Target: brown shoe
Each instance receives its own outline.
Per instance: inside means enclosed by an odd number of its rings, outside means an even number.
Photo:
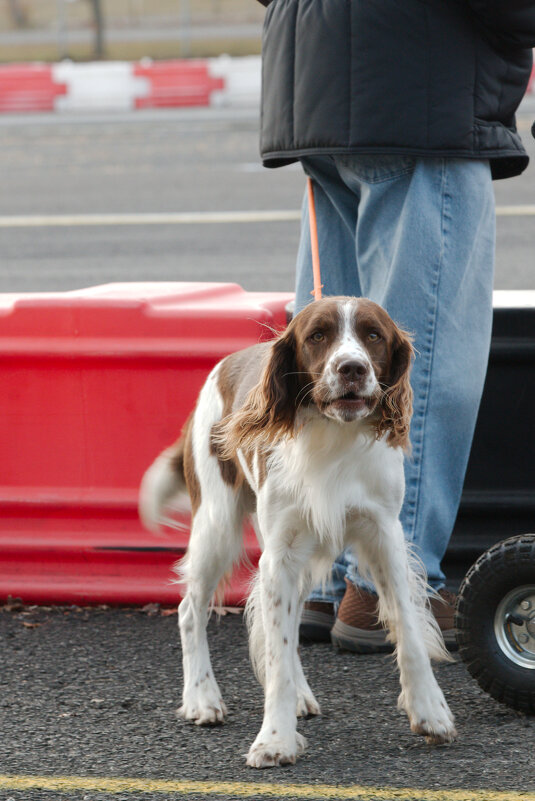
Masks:
[[[337,618],[331,631],[331,640],[336,647],[359,653],[385,653],[393,651],[393,645],[387,641],[385,630],[378,620],[377,611],[378,597],[373,594],[361,589],[346,580],[346,592],[338,610]],[[455,596],[444,589],[438,592],[440,598],[432,597],[430,601],[432,609],[443,635],[447,648],[453,651],[456,646],[453,622]]]
[[[456,599],[456,595],[444,588],[438,591],[438,598],[431,595],[430,602],[431,609],[442,633],[446,646],[450,651],[457,650],[457,643],[454,622]]]
[[[300,640],[304,642],[331,642],[330,633],[335,621],[334,604],[327,602],[311,601],[305,603],[300,623],[299,634]]]

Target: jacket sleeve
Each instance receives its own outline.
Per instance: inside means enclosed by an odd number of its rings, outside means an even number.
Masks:
[[[273,0],[258,0],[263,6],[267,7],[270,3]]]
[[[483,28],[489,33],[492,39],[505,45],[527,48],[535,47],[535,0],[467,0],[474,15],[478,20]]]

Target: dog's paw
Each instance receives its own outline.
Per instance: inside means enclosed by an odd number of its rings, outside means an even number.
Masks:
[[[405,708],[409,718],[411,729],[414,733],[424,736],[429,744],[442,744],[452,742],[457,736],[453,716],[440,689],[437,687],[438,691],[427,697],[414,699],[409,704],[402,693],[398,703],[401,708]]]
[[[312,692],[308,689],[307,691],[297,691],[297,702],[296,711],[297,717],[305,717],[315,715],[321,715],[321,709]]]
[[[434,720],[429,721],[424,719],[417,722],[411,723],[411,729],[414,733],[425,736],[427,744],[437,745],[449,743],[453,742],[457,738],[457,733],[453,721],[449,722]]]
[[[226,707],[217,688],[206,688],[202,693],[196,692],[184,693],[183,704],[177,711],[178,716],[186,720],[192,721],[199,725],[203,725],[208,726],[222,724],[227,713]]]
[[[177,711],[178,716],[186,720],[193,721],[197,725],[203,725],[208,726],[222,724],[227,711],[224,701],[220,700],[219,703],[210,705],[201,705],[193,703],[184,703]]]
[[[256,739],[249,751],[246,760],[249,767],[260,769],[269,768],[287,764],[295,764],[297,757],[304,752],[306,745],[306,739],[298,733],[294,733],[291,738],[279,738],[275,733],[269,738],[263,737],[261,732]]]

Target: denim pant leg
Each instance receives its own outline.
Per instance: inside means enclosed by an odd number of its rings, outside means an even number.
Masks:
[[[412,380],[415,396],[413,423],[411,429],[412,455],[405,463],[406,496],[401,518],[407,540],[412,542],[426,569],[431,585],[438,589],[445,580],[440,566],[455,520],[486,370],[492,319],[492,291],[494,256],[494,200],[488,163],[481,161],[344,156],[331,158],[326,196],[332,199],[337,185],[340,196],[325,219],[318,207],[318,225],[347,229],[349,198],[354,198],[354,253],[348,258],[346,248],[323,255],[320,238],[323,283],[325,271],[337,270],[337,292],[366,295],[382,305],[400,325],[414,333],[417,353]],[[360,585],[366,582],[358,575],[354,558],[346,554],[337,566],[337,576],[345,560],[348,577]],[[297,285],[298,291],[309,268],[300,250]],[[317,182],[323,179],[321,169],[313,176]],[[333,165],[338,170],[338,185],[334,180]],[[343,211],[336,223],[335,208]],[[332,243],[326,230],[324,239]]]
[[[301,160],[306,173],[314,179],[314,196],[317,220],[319,250],[321,267],[322,291],[324,296],[347,295],[359,296],[363,294],[360,288],[356,260],[355,235],[356,229],[359,197],[342,182],[338,169],[332,157],[315,157]],[[312,301],[313,280],[307,191],[305,191],[302,206],[301,230],[296,269],[296,286],[295,313],[299,312]]]

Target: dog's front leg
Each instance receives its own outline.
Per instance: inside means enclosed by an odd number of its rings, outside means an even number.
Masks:
[[[303,592],[298,610],[295,620],[295,648],[293,649],[294,659],[294,672],[296,684],[297,696],[297,717],[304,717],[321,714],[321,708],[310,687],[304,673],[299,653],[299,630],[304,603]]]
[[[431,613],[426,597],[426,585],[422,578],[418,578],[409,564],[402,528],[397,520],[390,525],[380,528],[376,535],[363,543],[363,552],[379,594],[381,616],[388,626],[392,637],[396,642],[397,659],[400,672],[401,693],[398,702],[398,707],[405,710],[409,718],[412,731],[425,736],[429,743],[441,743],[453,741],[456,735],[453,717],[432,671],[429,654],[443,660],[448,658],[441,635]]]
[[[297,755],[305,749],[306,741],[296,730],[297,719],[296,712],[297,698],[294,653],[297,646],[295,618],[299,607],[299,592],[295,565],[291,565],[289,555],[282,550],[265,551],[259,562],[260,597],[262,618],[265,638],[265,703],[263,724],[247,756],[247,764],[258,769],[296,762]]]

